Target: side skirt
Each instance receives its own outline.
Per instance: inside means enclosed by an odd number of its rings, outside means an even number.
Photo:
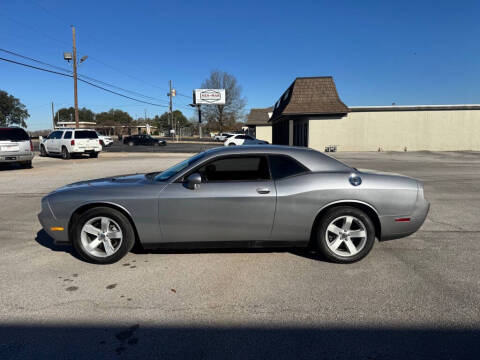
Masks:
[[[140,244],[146,249],[225,249],[232,248],[230,249],[253,248],[280,248],[303,247],[307,247],[309,243],[308,241],[230,241],[232,242],[224,241],[210,242],[187,242],[165,243],[154,243]]]

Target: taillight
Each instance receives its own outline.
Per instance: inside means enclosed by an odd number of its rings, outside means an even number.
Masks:
[[[71,140],[71,146],[74,146],[75,144],[75,140]]]
[[[30,138],[30,149],[32,153],[34,149],[33,148],[33,144],[31,140]]]
[[[102,143],[100,139],[98,141],[100,146],[101,144],[102,146]]]

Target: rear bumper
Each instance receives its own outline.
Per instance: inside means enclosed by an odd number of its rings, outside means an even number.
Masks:
[[[83,154],[87,153],[100,152],[102,151],[102,147],[86,148],[84,148],[74,147],[72,153],[77,154]]]
[[[34,155],[33,153],[29,154],[14,154],[16,153],[8,154],[4,154],[4,153],[0,155],[0,163],[14,163],[19,162],[30,161],[33,159]]]
[[[410,214],[398,216],[380,216],[381,230],[381,240],[391,240],[406,237],[418,231],[423,224],[428,214],[430,207],[430,203],[426,200],[424,198],[417,200],[414,211]],[[395,221],[400,218],[409,218],[411,221]]]

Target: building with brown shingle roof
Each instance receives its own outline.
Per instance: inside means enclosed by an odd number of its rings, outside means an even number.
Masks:
[[[306,146],[322,151],[334,148],[340,151],[408,151],[429,150],[433,151],[454,150],[480,150],[480,104],[460,105],[364,106],[347,107],[339,97],[333,78],[329,76],[323,77],[300,77],[295,79],[275,104],[269,122],[272,126],[272,144]]]
[[[269,121],[273,111],[273,107],[266,108],[252,108],[247,116],[247,120],[245,124],[248,128],[248,132],[253,136],[260,140],[268,141],[270,144],[272,141],[272,127]]]

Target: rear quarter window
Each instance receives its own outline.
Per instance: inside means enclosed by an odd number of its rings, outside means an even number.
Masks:
[[[97,139],[98,137],[95,131],[83,130],[77,130],[79,131],[75,131],[75,139]]]
[[[282,155],[269,155],[269,159],[271,172],[273,179],[277,180],[280,179],[304,173],[309,172],[309,169],[308,169],[296,160],[288,156]]]
[[[30,140],[29,136],[26,132],[25,130],[18,128],[1,128],[0,131],[0,140],[3,141],[28,141]]]

